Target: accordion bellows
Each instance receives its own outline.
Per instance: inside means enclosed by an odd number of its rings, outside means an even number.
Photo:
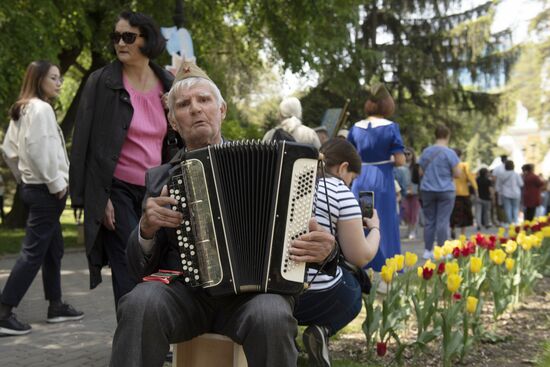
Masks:
[[[270,142],[266,143],[243,141],[211,146],[186,153],[178,168],[169,179],[169,192],[179,203],[171,208],[180,211],[184,218],[176,233],[184,282],[193,287],[202,287],[211,295],[219,296],[251,292],[294,294],[303,290],[305,274],[305,264],[290,260],[288,251],[290,242],[308,231],[308,222],[311,217],[317,170],[318,152],[313,146],[289,142]]]

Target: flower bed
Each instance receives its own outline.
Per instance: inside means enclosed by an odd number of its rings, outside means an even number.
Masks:
[[[444,246],[434,248],[434,261],[429,260],[419,266],[417,256],[411,252],[388,259],[380,274],[382,281],[388,284],[388,292],[382,297],[381,302],[377,300],[375,284],[372,292],[364,297],[366,316],[363,326],[369,353],[378,355],[382,363],[389,341],[396,345],[394,356],[396,363],[402,363],[403,354],[408,348],[422,353],[430,343],[439,343],[444,366],[451,366],[457,361],[463,361],[473,346],[490,335],[479,318],[485,302],[492,301],[492,318],[497,319],[508,309],[519,302],[522,296],[533,288],[535,282],[550,266],[550,218],[542,217],[532,222],[526,222],[519,226],[511,226],[507,231],[503,228],[499,229],[498,235],[487,236],[479,233],[467,239],[463,237],[458,240],[447,241]],[[416,326],[416,339],[401,341],[405,328],[412,323]]]

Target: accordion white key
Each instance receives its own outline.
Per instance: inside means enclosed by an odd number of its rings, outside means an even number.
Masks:
[[[179,201],[172,209],[180,211],[183,215],[182,225],[176,229],[183,281],[193,287],[203,287],[209,294],[217,296],[254,292],[293,294],[303,291],[305,276],[305,264],[291,261],[288,250],[291,241],[308,232],[308,222],[312,215],[319,152],[313,146],[289,142],[274,142],[266,143],[242,141],[208,147],[187,152],[178,167],[169,179],[169,194]]]

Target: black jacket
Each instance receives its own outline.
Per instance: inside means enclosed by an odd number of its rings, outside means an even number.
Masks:
[[[72,142],[69,178],[72,207],[85,209],[84,227],[86,250],[90,273],[90,288],[95,288],[101,281],[101,269],[107,262],[102,245],[97,237],[106,206],[110,193],[114,171],[133,116],[133,110],[128,92],[124,88],[122,77],[122,64],[118,60],[92,73],[86,83],[80,100]],[[151,61],[150,65],[162,84],[165,92],[171,88],[174,76]],[[169,127],[170,138],[174,136],[173,130]],[[169,139],[165,138],[164,146]]]

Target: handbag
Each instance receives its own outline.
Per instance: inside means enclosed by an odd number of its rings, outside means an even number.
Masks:
[[[368,274],[365,269],[356,266],[350,263],[344,259],[343,255],[340,255],[340,259],[339,264],[343,271],[347,271],[351,273],[355,277],[359,284],[361,288],[362,293],[366,294],[370,293],[372,287],[372,283]]]

